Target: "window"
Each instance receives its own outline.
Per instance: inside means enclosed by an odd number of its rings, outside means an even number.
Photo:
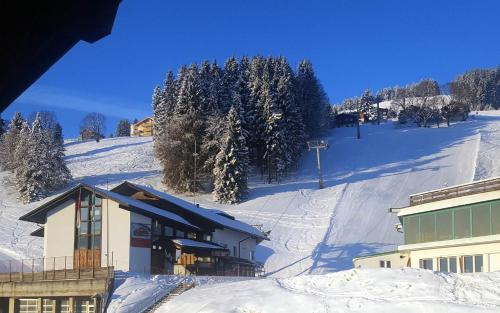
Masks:
[[[474,268],[473,265],[473,257],[471,256],[464,256],[463,259],[463,268],[464,266],[463,272],[466,273],[473,273]]]
[[[452,211],[450,210],[443,210],[445,211],[436,212],[436,224],[437,228],[436,230],[437,236],[436,240],[449,240],[453,239]]]
[[[42,304],[42,313],[52,313],[54,308],[54,303],[55,301],[51,299],[43,299]]]
[[[431,259],[420,259],[419,264],[420,262],[420,268],[424,269],[433,270],[433,260]]]
[[[392,267],[391,262],[392,261],[386,261],[386,268],[391,268]]]
[[[197,261],[200,262],[207,263],[211,263],[213,262],[213,258],[211,257],[197,257]]]
[[[61,299],[59,305],[59,312],[64,313],[70,313],[69,299]]]
[[[450,272],[455,273],[457,273],[457,257],[449,257],[449,266]]]
[[[462,209],[458,209],[454,210],[455,239],[463,238],[467,238],[471,236],[470,229],[470,208],[460,208]]]
[[[175,233],[175,237],[180,238],[185,238],[185,232],[184,232],[180,230],[176,230]]]
[[[381,268],[385,268],[385,261],[381,260],[380,262],[379,260],[379,267]]]
[[[407,216],[409,217],[404,217],[403,224],[404,225],[405,241],[407,244],[418,243],[419,241],[419,216]]]
[[[403,223],[405,238],[405,244],[411,244],[436,241],[476,237],[496,234],[500,234],[500,201],[496,200],[467,206],[457,207],[403,217]]]
[[[491,218],[492,230],[492,234],[500,234],[500,201],[496,201],[491,203]]]
[[[212,235],[210,234],[203,234],[203,240],[206,241],[212,241]]]
[[[154,220],[152,224],[152,235],[159,236],[161,236],[161,224],[157,221],[159,220]]]
[[[196,233],[192,232],[188,232],[187,234],[187,238],[191,239],[195,239],[197,238]]]
[[[435,212],[430,214],[425,214],[420,216],[420,234],[421,236],[420,241],[422,242],[426,242],[435,241],[436,239],[436,222],[435,218],[436,216]]]
[[[18,300],[19,308],[19,312],[22,313],[37,313],[38,309],[38,303],[37,299],[20,299]]]
[[[76,313],[95,313],[95,309],[94,304],[92,300],[88,300],[80,299],[76,301]]]
[[[237,254],[237,247],[235,246],[233,246],[233,256],[235,256],[236,258]]]
[[[102,215],[102,199],[94,195],[86,190],[82,189],[80,199],[81,197],[77,224],[77,230],[78,240],[76,240],[77,249],[101,249]]]
[[[168,226],[164,226],[164,235],[167,237],[173,237],[174,233],[174,229],[172,227]]]
[[[255,251],[250,251],[250,258],[253,262],[255,259]]]
[[[481,255],[477,255],[475,256],[474,257],[474,271],[477,272],[483,272],[483,256]]]
[[[439,258],[439,271],[442,272],[449,272],[448,262],[448,258]]]
[[[481,205],[476,205],[471,208],[472,214],[472,236],[485,236],[490,234],[490,204],[479,204]]]

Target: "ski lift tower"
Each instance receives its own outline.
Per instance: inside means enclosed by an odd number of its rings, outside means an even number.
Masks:
[[[323,175],[322,174],[320,158],[320,149],[328,149],[329,145],[327,140],[312,140],[307,142],[309,152],[313,149],[316,149],[317,157],[317,165],[319,180],[319,189],[323,189],[324,187]]]

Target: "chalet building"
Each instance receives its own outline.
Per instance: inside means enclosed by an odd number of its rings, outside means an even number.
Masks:
[[[136,123],[132,124],[131,125],[130,135],[133,137],[144,137],[153,136],[153,120],[150,116]]]
[[[80,133],[80,139],[81,141],[90,140],[94,140],[97,138],[101,139],[105,137],[101,134],[97,135],[96,132],[93,131],[89,129],[83,129]]]
[[[135,272],[157,274],[247,276],[254,276],[260,267],[255,258],[256,247],[262,240],[268,240],[266,234],[254,227],[244,223],[221,211],[204,208],[146,186],[125,182],[109,191],[83,184],[79,184],[21,217],[21,220],[35,223],[42,226],[31,234],[44,238],[44,254],[42,260],[29,260],[28,265],[6,274],[0,274],[0,312],[41,312],[44,305],[51,309],[43,312],[100,312],[105,309],[115,272]]]
[[[390,211],[397,214],[401,222],[396,228],[404,233],[404,244],[399,246],[397,251],[355,258],[353,262],[355,267],[407,267],[428,269],[435,271],[461,273],[488,272],[500,270],[500,178],[494,178],[418,194],[410,195],[410,205],[403,208],[391,209]]]

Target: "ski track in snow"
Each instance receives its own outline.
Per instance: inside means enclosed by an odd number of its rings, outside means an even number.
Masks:
[[[210,194],[197,195],[197,199],[202,205],[221,209],[250,224],[261,224],[264,230],[271,230],[270,241],[263,242],[257,249],[257,259],[264,262],[267,273],[276,277],[287,277],[305,274],[327,273],[351,268],[353,256],[390,250],[402,242],[402,235],[394,230],[394,224],[398,222],[396,216],[388,213],[388,208],[407,205],[410,194],[462,183],[500,175],[500,162],[495,161],[500,151],[500,112],[486,112],[466,122],[454,124],[448,128],[396,128],[391,122],[380,126],[363,125],[361,129],[362,140],[355,139],[355,128],[339,128],[329,132],[330,149],[320,152],[326,188],[317,190],[316,155],[312,152],[305,152],[298,170],[279,184],[266,184],[258,177],[251,177],[249,199],[238,205],[224,205],[214,203]],[[115,138],[94,142],[67,142],[66,160],[76,182],[84,182],[110,188],[124,180],[128,180],[162,189],[159,163],[154,158],[151,138]],[[18,221],[19,217],[48,199],[27,205],[18,204],[16,191],[8,173],[0,172],[0,260],[42,255],[42,240],[28,235],[37,225]],[[191,195],[180,195],[191,202]]]

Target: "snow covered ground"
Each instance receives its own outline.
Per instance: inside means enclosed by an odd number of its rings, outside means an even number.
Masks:
[[[111,297],[111,299],[107,311],[109,313],[134,313],[141,312],[148,308],[176,287],[178,284],[185,277],[160,275],[150,277],[150,276],[138,274],[118,273],[118,274],[115,280],[115,290]]]
[[[322,275],[305,275],[289,278],[252,280],[239,282],[222,283],[196,287],[182,294],[156,311],[160,313],[181,312],[218,313],[285,313],[294,312],[309,313],[330,312],[411,313],[415,312],[438,313],[447,312],[451,313],[482,312],[498,312],[500,308],[500,273],[477,274],[472,276],[464,275],[435,273],[425,270],[405,268],[406,269],[355,269]]]

